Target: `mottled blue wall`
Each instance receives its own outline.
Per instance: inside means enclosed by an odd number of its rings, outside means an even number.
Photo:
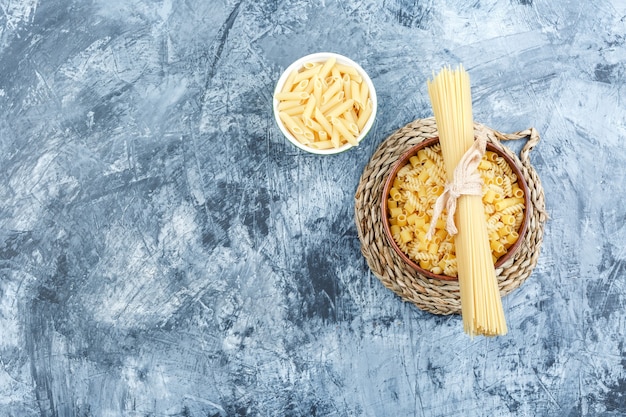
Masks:
[[[476,1],[298,1],[0,0],[0,415],[5,416],[481,416],[617,416],[626,414],[626,167],[626,4],[620,0],[587,2],[534,0]],[[353,216],[355,191],[363,168],[379,144],[394,131],[417,118],[432,116],[425,80],[443,65],[463,63],[471,74],[475,120],[507,133],[535,126],[543,138],[531,157],[544,186],[550,216],[538,266],[523,286],[503,299],[510,334],[494,339],[466,337],[459,316],[434,316],[403,302],[377,280],[362,257]],[[283,139],[271,113],[271,93],[280,74],[294,59],[321,50],[341,53],[360,63],[372,76],[379,98],[378,119],[361,147],[327,158],[304,153]]]

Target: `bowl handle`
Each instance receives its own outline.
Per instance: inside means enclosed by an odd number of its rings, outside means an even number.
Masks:
[[[545,207],[545,199],[542,186],[539,178],[535,172],[531,171],[530,152],[540,141],[540,136],[536,129],[532,127],[525,130],[509,134],[505,134],[497,131],[492,132],[500,141],[515,140],[526,138],[527,142],[520,152],[520,159],[524,173],[528,176],[534,184],[528,184],[532,191],[534,190],[531,200],[536,209],[540,214],[540,221],[544,222],[549,217]]]
[[[529,158],[529,154],[532,149],[537,145],[540,140],[539,134],[535,128],[532,127],[525,130],[514,133],[508,134],[501,133],[497,131],[494,131],[495,136],[501,141],[510,140],[516,140],[524,138],[529,139],[520,152],[520,158],[521,162],[525,165],[530,164]]]

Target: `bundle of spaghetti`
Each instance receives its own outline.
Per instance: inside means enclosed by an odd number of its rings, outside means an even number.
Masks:
[[[462,315],[465,332],[471,336],[478,335],[492,336],[506,334],[507,328],[489,243],[483,203],[479,195],[461,195],[458,199],[454,220],[458,228],[455,240]],[[460,65],[455,71],[444,67],[434,79],[428,81],[428,89],[438,130],[448,183],[453,182],[455,169],[464,155],[474,144],[474,130],[469,75]]]

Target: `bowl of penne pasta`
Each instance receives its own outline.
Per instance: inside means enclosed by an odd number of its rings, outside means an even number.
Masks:
[[[360,65],[348,58],[334,53],[316,53],[299,58],[285,70],[277,82],[273,97],[273,109],[276,122],[284,136],[297,147],[308,152],[325,155],[339,153],[358,145],[370,130],[375,120],[377,108],[377,98],[374,86],[370,78]]]
[[[457,280],[457,270],[454,238],[446,230],[446,212],[438,219],[431,219],[435,202],[446,186],[446,176],[439,139],[435,137],[419,143],[403,154],[391,169],[383,187],[381,202],[383,228],[388,241],[400,258],[419,273],[427,277],[443,280]],[[530,203],[528,188],[520,169],[512,157],[488,141],[486,151],[477,169],[483,181],[482,199],[493,263],[496,268],[507,262],[523,242],[528,222],[528,208]],[[433,235],[428,239],[427,235],[432,221],[436,222]]]

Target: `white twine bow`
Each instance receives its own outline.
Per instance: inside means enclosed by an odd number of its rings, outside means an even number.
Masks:
[[[485,130],[481,128],[477,133],[477,137],[472,145],[461,158],[453,173],[453,179],[445,187],[443,192],[437,199],[434,208],[431,223],[426,237],[429,241],[434,235],[436,223],[445,207],[447,211],[446,230],[452,236],[456,235],[458,231],[454,221],[454,216],[457,204],[457,199],[463,195],[482,195],[482,191],[483,181],[477,169],[485,152],[487,139]]]

